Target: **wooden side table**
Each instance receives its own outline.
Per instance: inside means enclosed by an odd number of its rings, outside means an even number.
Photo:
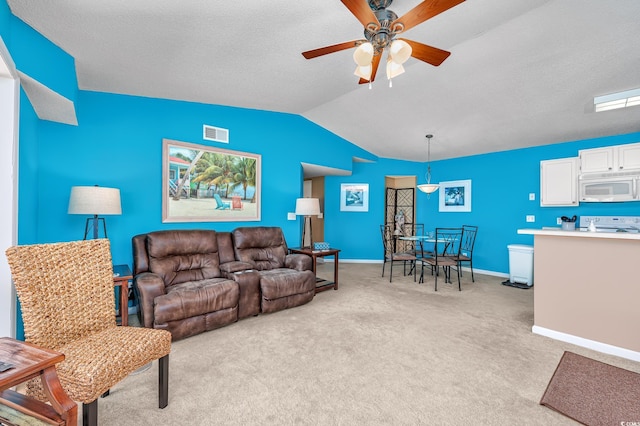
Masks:
[[[324,250],[314,250],[310,248],[289,248],[290,253],[305,254],[312,257],[312,269],[316,277],[317,282],[316,287],[316,293],[330,289],[338,290],[338,269],[339,249],[332,248]],[[330,256],[334,256],[334,279],[331,281],[317,277],[316,271],[317,263],[317,258],[322,257],[328,257]]]
[[[61,386],[54,365],[64,360],[64,354],[43,348],[7,337],[2,337],[0,341],[0,362],[9,363],[14,367],[0,373],[0,404],[39,420],[48,424],[77,426],[77,404],[70,399]],[[45,392],[51,405],[8,389],[39,375]]]
[[[122,263],[122,265],[113,265],[114,281],[114,287],[120,287],[120,306],[121,326],[128,326],[128,282],[133,279],[132,273],[128,265]]]

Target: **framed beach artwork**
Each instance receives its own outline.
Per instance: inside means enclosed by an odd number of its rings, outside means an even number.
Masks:
[[[347,183],[345,184],[341,184],[340,197],[340,211],[364,212],[368,212],[369,198],[369,184],[351,183]]]
[[[471,180],[459,180],[457,181],[440,182],[439,201],[439,212],[471,212]]]
[[[233,221],[259,221],[261,213],[260,205],[261,155],[235,151],[171,140],[163,138],[162,173],[162,222],[210,222]]]

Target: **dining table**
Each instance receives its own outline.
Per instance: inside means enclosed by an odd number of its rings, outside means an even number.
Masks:
[[[437,254],[437,244],[448,244],[450,241],[443,239],[436,239],[435,232],[428,232],[427,235],[418,235],[398,236],[398,240],[409,241],[419,243],[420,247],[420,253],[424,253],[424,243],[434,243],[434,254],[438,255]],[[420,278],[418,282],[420,283],[424,283],[424,268],[421,268]],[[451,283],[449,274],[445,273],[445,282]],[[446,247],[443,247],[442,253],[446,253]]]

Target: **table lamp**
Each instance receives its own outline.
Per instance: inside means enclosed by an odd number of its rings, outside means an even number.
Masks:
[[[120,194],[120,190],[115,188],[100,187],[96,185],[94,186],[75,186],[71,188],[71,192],[68,209],[68,214],[86,214],[94,216],[86,219],[84,238],[86,241],[90,226],[92,228],[94,239],[98,238],[99,223],[102,222],[104,234],[104,238],[107,238],[107,233],[105,219],[98,215],[122,215]]]
[[[308,220],[309,226],[310,243],[309,248],[313,248],[313,238],[311,220],[311,215],[319,215],[320,213],[319,199],[315,198],[298,198],[296,201],[296,205],[295,214],[298,216],[304,216],[302,238],[301,247],[305,248],[306,225]]]

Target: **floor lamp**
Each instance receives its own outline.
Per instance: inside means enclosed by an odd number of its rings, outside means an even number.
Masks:
[[[306,234],[307,222],[308,220],[309,226],[310,243],[309,248],[313,248],[313,238],[311,220],[312,215],[316,216],[320,214],[319,199],[315,198],[298,198],[296,201],[296,205],[295,214],[298,216],[304,216],[303,225],[301,248],[305,248],[305,238]]]
[[[93,215],[93,217],[87,218],[85,226],[84,239],[86,241],[90,228],[94,239],[98,238],[100,221],[102,223],[104,234],[104,238],[107,238],[106,224],[104,219],[98,215],[122,215],[120,195],[120,190],[116,188],[101,187],[97,186],[75,186],[71,188],[71,192],[68,210],[68,214],[78,214]]]

